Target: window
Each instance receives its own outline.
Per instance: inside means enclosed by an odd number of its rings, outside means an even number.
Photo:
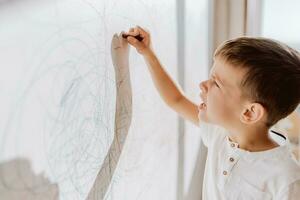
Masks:
[[[262,3],[261,35],[265,37],[269,37],[283,42],[287,44],[291,47],[299,51],[300,51],[300,40],[299,36],[300,30],[300,22],[299,24],[300,14],[299,10],[300,6],[300,1],[294,0],[288,0],[283,3],[279,0],[263,0]],[[293,149],[297,159],[300,160],[300,146],[299,142],[300,130],[300,106],[298,109],[285,119],[282,120],[274,127],[280,131],[289,133],[287,134],[294,148]]]

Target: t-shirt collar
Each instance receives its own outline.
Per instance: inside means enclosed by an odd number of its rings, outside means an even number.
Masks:
[[[283,156],[286,156],[286,154],[289,149],[289,141],[287,137],[281,134],[279,135],[276,134],[277,132],[270,130],[269,133],[272,138],[274,137],[278,138],[276,139],[274,139],[276,143],[278,143],[280,146],[267,150],[264,151],[252,152],[239,148],[239,144],[235,142],[231,141],[230,141],[228,133],[226,136],[226,142],[229,148],[230,148],[237,153],[242,157],[247,160],[249,161],[253,161],[259,159],[270,158],[272,159]],[[280,143],[279,141],[280,139]]]

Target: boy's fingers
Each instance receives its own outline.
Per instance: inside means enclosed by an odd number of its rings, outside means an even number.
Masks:
[[[138,31],[136,28],[130,28],[128,32],[128,34],[135,36],[138,35],[139,32]]]
[[[128,33],[126,33],[127,35],[134,36],[141,35],[142,38],[148,37],[149,35],[149,34],[146,30],[141,27],[137,25],[136,27],[133,27],[129,29]]]
[[[135,27],[132,33],[132,35],[136,36],[139,35],[139,31],[137,27]]]
[[[135,28],[130,28],[128,32],[122,32],[126,35],[129,35],[134,36],[138,35],[134,29]]]
[[[141,46],[141,42],[138,41],[138,40],[131,36],[129,36],[128,35],[127,40],[130,44],[136,48],[140,48]]]
[[[143,27],[137,26],[138,29],[142,37],[146,37],[148,34],[149,33],[142,28]]]
[[[146,30],[139,26],[136,26],[139,32],[143,39],[144,38],[149,38],[149,32],[146,31]]]

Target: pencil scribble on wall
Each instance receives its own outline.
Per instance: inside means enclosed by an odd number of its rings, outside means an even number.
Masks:
[[[110,200],[123,199],[149,199],[151,194],[156,200],[163,195],[167,199],[174,199],[176,176],[177,140],[177,118],[163,103],[156,92],[141,56],[136,53],[130,57],[131,68],[129,74],[129,48],[119,36],[113,34],[138,24],[153,29],[154,38],[167,44],[158,47],[170,71],[176,74],[176,62],[173,58],[176,54],[176,34],[168,34],[176,31],[175,1],[125,0],[33,0],[0,2],[0,158],[0,166],[12,162],[19,166],[15,172],[22,172],[30,166],[29,174],[37,175],[43,173],[46,179],[40,191],[55,185],[58,190],[50,190],[43,194],[59,200],[106,199]],[[30,188],[30,198],[40,199],[41,194]],[[22,183],[27,183],[27,177],[22,175],[18,177]],[[10,194],[14,193],[15,187],[11,187]],[[156,163],[164,163],[157,168]],[[166,13],[170,14],[168,18],[164,17]],[[126,195],[122,190],[126,187]],[[163,27],[165,31],[158,31]]]
[[[8,66],[2,70],[12,78],[6,86],[12,86],[10,93],[11,99],[7,103],[9,109],[5,126],[1,128],[1,159],[6,160],[19,156],[26,156],[33,167],[33,171],[38,173],[45,172],[51,181],[56,182],[60,188],[59,199],[84,199],[88,193],[110,145],[113,135],[113,120],[115,113],[114,109],[115,95],[114,80],[108,55],[106,38],[108,37],[104,24],[100,23],[99,27],[95,27],[99,14],[88,3],[81,1],[69,1],[41,4],[29,1],[24,4],[17,4],[8,9],[10,18],[14,23],[6,27],[7,32],[0,28],[1,43],[6,47],[7,54],[1,51],[1,61]],[[79,7],[81,7],[80,14],[72,13]],[[5,106],[5,101],[1,97],[1,103]],[[85,21],[84,14],[91,20]],[[5,26],[4,17],[2,21],[1,25]],[[9,75],[9,67],[13,73]],[[26,29],[21,25],[26,23]],[[102,1],[97,8],[101,8]],[[16,23],[19,19],[22,23]]]

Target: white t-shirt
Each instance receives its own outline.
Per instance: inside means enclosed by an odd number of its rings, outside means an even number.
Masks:
[[[199,125],[203,142],[207,146],[208,150],[204,174],[202,200],[242,200],[246,199],[261,200],[300,200],[300,167],[292,155],[289,146],[289,141],[284,138],[280,146],[269,150],[257,152],[251,152],[238,148],[238,144],[229,140],[229,132],[225,129],[219,126],[200,121]],[[270,131],[269,134],[275,134]]]

